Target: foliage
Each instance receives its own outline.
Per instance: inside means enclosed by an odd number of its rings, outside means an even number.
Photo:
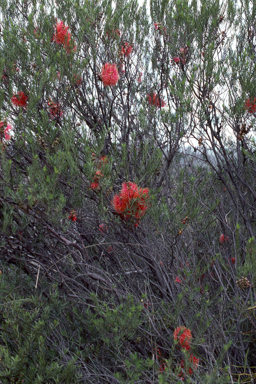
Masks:
[[[101,1],[1,0],[0,59],[0,191],[1,318],[0,373],[2,382],[121,383],[249,383],[255,379],[255,275],[256,201],[255,112],[255,3],[246,1],[186,0],[165,1],[155,0],[139,5],[136,0]],[[178,329],[189,330],[189,343],[177,343],[174,332]]]

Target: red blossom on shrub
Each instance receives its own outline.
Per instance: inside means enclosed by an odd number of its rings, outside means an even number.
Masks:
[[[93,182],[93,184],[92,182],[90,186],[92,190],[98,190],[99,188],[99,183],[97,182]]]
[[[256,111],[256,99],[255,97],[253,101],[252,101],[248,98],[245,103],[245,109],[248,110],[249,113],[255,113]]]
[[[222,233],[219,239],[219,241],[222,245],[223,244],[226,242],[227,244],[228,240],[228,236],[226,236],[223,234]]]
[[[143,73],[141,72],[140,71],[140,75],[137,81],[140,82],[142,81],[141,76],[142,78]]]
[[[134,218],[138,221],[143,217],[145,213],[148,208],[148,200],[149,196],[148,195],[149,191],[148,188],[139,189],[136,183],[129,182],[127,183],[123,183],[122,188],[119,194],[114,196],[112,203],[116,212],[120,215],[120,217],[126,220],[130,218]]]
[[[62,117],[63,113],[61,109],[59,104],[57,103],[50,102],[49,101],[48,106],[50,106],[49,111],[51,115],[52,118],[61,117]]]
[[[73,210],[70,212],[69,219],[73,221],[73,222],[77,220],[76,212]]]
[[[106,86],[115,86],[117,83],[119,79],[118,69],[117,68],[116,64],[112,64],[106,63],[103,67],[101,73],[101,79],[105,87]]]
[[[158,97],[156,93],[153,93],[153,96],[147,95],[148,99],[150,105],[155,106],[158,108],[163,107],[166,105],[165,101],[162,99]]]
[[[190,342],[191,338],[192,340],[192,335],[191,331],[187,328],[183,326],[176,328],[173,335],[174,335],[174,340],[177,340],[181,346],[182,348],[187,350],[191,349]]]
[[[179,57],[175,57],[172,59],[175,63],[179,64],[180,60],[180,58]]]
[[[122,47],[121,51],[123,55],[127,57],[131,54],[132,50],[133,50],[131,45],[129,43],[125,42],[125,46],[122,46]]]
[[[76,75],[74,75],[75,86],[78,87],[82,84],[82,79],[80,76],[80,78]]]
[[[167,364],[165,363],[161,363],[159,367],[159,372],[164,372],[166,367],[167,367]]]
[[[196,358],[192,353],[189,358],[189,360],[192,364],[193,368],[189,367],[186,371],[186,374],[192,375],[194,372],[198,367],[199,362],[199,358]],[[185,360],[181,360],[181,361],[180,365],[183,370],[185,366],[184,361]]]
[[[0,138],[2,141],[2,135],[4,135],[5,140],[10,140],[11,137],[8,132],[12,129],[11,125],[7,125],[6,121],[1,121],[0,124]]]
[[[59,45],[63,45],[68,53],[70,52],[70,48],[71,34],[72,33],[68,32],[69,26],[65,26],[63,21],[60,21],[60,22],[56,24],[56,31],[52,39],[54,41]],[[74,51],[76,51],[76,46],[74,46]]]
[[[108,160],[107,156],[102,156],[101,158],[100,156],[99,163],[100,161],[100,166],[107,163],[108,161]]]
[[[23,91],[21,91],[17,94],[14,94],[11,99],[11,102],[16,106],[25,107],[26,109],[27,105],[27,102],[28,98]]]
[[[106,234],[108,230],[108,226],[104,224],[100,224],[99,227],[99,231],[102,233]]]
[[[181,279],[178,277],[176,277],[175,282],[180,283],[181,283]]]

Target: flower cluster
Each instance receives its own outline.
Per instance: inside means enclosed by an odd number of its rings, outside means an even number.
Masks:
[[[21,91],[18,93],[13,95],[11,99],[11,102],[16,106],[25,107],[25,108],[27,107],[27,103],[28,97],[23,93],[25,92]]]
[[[174,340],[178,342],[182,349],[187,351],[191,349],[191,347],[190,343],[192,338],[192,334],[189,328],[182,326],[176,328],[173,335],[174,335]],[[185,367],[185,365],[184,360],[181,360],[180,365],[181,369],[185,369],[185,374],[190,375],[192,375],[197,368],[199,363],[199,358],[196,358],[191,352],[189,359],[190,362],[192,363],[190,367]],[[179,376],[182,376],[182,373],[180,373]]]
[[[70,212],[69,219],[70,220],[74,221],[73,222],[77,220],[76,212],[73,210]]]
[[[148,94],[148,96],[147,94],[148,100],[150,105],[155,106],[158,108],[163,107],[166,105],[165,101],[158,97],[156,93],[152,93],[154,94],[152,96]]]
[[[253,101],[252,101],[248,98],[245,103],[245,109],[248,110],[249,113],[255,113],[256,111],[256,99],[255,97]]]
[[[125,46],[122,46],[121,53],[126,57],[128,57],[132,52],[132,47],[129,43],[125,42]]]
[[[219,239],[220,244],[223,244],[228,242],[228,236],[226,236],[223,234],[222,233]]]
[[[72,33],[68,32],[69,26],[65,26],[63,21],[60,21],[60,22],[56,24],[56,31],[52,39],[54,41],[59,45],[63,45],[68,53],[70,53],[70,48],[71,34]],[[74,51],[76,51],[76,46],[74,46]]]
[[[192,353],[189,358],[189,360],[192,364],[193,368],[189,367],[185,371],[186,374],[192,375],[197,368],[199,363],[199,358],[196,358]],[[181,361],[180,365],[183,370],[185,367],[184,360],[181,360]],[[181,376],[181,373],[180,374]]]
[[[57,103],[55,103],[51,101],[49,103],[48,101],[48,106],[50,106],[49,111],[52,119],[53,119],[57,118],[62,117],[63,113],[61,109],[59,104]]]
[[[190,330],[187,328],[183,326],[176,328],[173,335],[174,335],[174,340],[178,341],[178,342],[183,349],[189,350],[191,349],[190,342],[192,338],[192,334]]]
[[[100,169],[97,169],[94,176],[93,181],[90,186],[91,189],[94,190],[98,190],[100,187],[100,182],[101,178],[105,175],[101,172],[101,169],[102,165],[107,163],[107,161],[108,161],[106,156],[100,157],[98,167]],[[95,158],[95,154],[93,153],[92,155],[95,162],[97,161]]]
[[[187,61],[188,48],[186,45],[185,48],[180,48],[180,51],[179,56],[174,57],[172,58],[172,62],[177,64],[178,66],[181,62],[184,66],[185,65]]]
[[[114,196],[112,203],[115,210],[120,216],[123,220],[135,219],[137,225],[139,220],[143,217],[148,208],[148,203],[149,195],[148,197],[149,190],[146,188],[139,189],[136,183],[128,182],[127,183],[123,183],[122,188],[119,194]]]
[[[0,124],[0,141],[2,141],[4,135],[4,139],[8,141],[11,137],[8,132],[12,129],[11,125],[7,125],[6,121],[1,121]]]
[[[103,67],[101,72],[101,76],[100,77],[102,81],[104,86],[115,86],[117,83],[119,79],[118,69],[117,68],[116,64],[112,64],[106,63]]]
[[[155,350],[156,354],[156,358],[159,364],[159,371],[160,373],[165,371],[165,369],[167,366],[167,365],[165,361],[162,356],[161,352],[159,348],[158,348]]]

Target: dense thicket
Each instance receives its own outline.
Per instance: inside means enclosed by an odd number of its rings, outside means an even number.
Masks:
[[[256,83],[255,56],[256,52],[255,1],[180,1],[151,0],[149,8],[134,1],[96,1],[0,0],[1,17],[0,38],[0,162],[0,261],[0,382],[5,383],[198,383],[206,384],[253,383],[256,377],[255,361],[256,357],[255,342],[256,227],[255,180],[256,170],[255,143]]]

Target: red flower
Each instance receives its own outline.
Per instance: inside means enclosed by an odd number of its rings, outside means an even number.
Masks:
[[[236,258],[232,257],[231,258],[230,260],[233,265],[235,264]]]
[[[173,60],[175,63],[179,64],[180,60],[180,58],[178,57],[174,57]]]
[[[103,66],[101,73],[101,78],[104,85],[105,86],[114,86],[117,84],[119,77],[118,70],[115,64],[111,64],[107,63]]]
[[[245,109],[248,110],[249,113],[255,113],[256,111],[256,99],[255,97],[252,103],[249,98],[248,98],[245,103]]]
[[[179,344],[180,342],[181,347],[187,350],[188,350],[192,347],[190,345],[190,341],[192,338],[192,334],[190,330],[183,326],[176,328],[173,335],[174,335],[174,340],[178,340]]]
[[[100,224],[99,227],[99,231],[102,233],[106,234],[108,230],[108,227],[104,224]]]
[[[224,234],[222,234],[219,239],[219,241],[222,245],[223,244],[226,242],[227,244],[228,240],[228,236],[224,236]]]
[[[132,217],[136,218],[138,222],[145,213],[148,208],[148,202],[147,204],[148,196],[148,188],[140,189],[138,187],[135,183],[129,182],[127,183],[123,183],[122,188],[119,194],[114,196],[112,203],[116,212],[123,218],[127,220]]]
[[[76,83],[74,84],[78,87],[82,84],[82,80],[81,76],[80,78],[76,75],[74,75],[74,79]]]
[[[192,364],[193,368],[189,367],[186,371],[186,374],[192,375],[197,368],[199,363],[199,358],[196,358],[192,353],[189,358],[189,360]],[[181,360],[181,361],[180,365],[183,370],[184,368],[184,360]]]
[[[166,104],[163,100],[156,95],[156,93],[153,93],[153,97],[152,98],[149,94],[147,95],[148,97],[149,104],[158,107],[156,108],[164,107]]]
[[[51,115],[52,118],[58,117],[62,117],[63,113],[61,109],[59,104],[57,103],[49,102],[48,104],[50,107],[49,111]]]
[[[96,178],[98,176],[99,177],[103,177],[104,176],[101,172],[101,170],[97,170],[95,174]],[[96,175],[97,175],[97,176],[96,177]]]
[[[164,372],[167,365],[166,363],[161,363],[159,367],[159,371],[162,372]]]
[[[108,161],[107,156],[102,156],[102,158],[101,156],[99,160],[100,162],[100,167],[102,164],[106,164]]]
[[[27,107],[27,103],[28,97],[23,93],[25,92],[21,91],[17,94],[14,94],[11,99],[11,102],[16,106],[25,107],[25,108]]]
[[[7,125],[7,126],[4,130],[5,141],[6,140],[10,140],[11,137],[8,133],[8,131],[12,129],[11,125]]]
[[[73,209],[70,213],[69,218],[69,219],[73,221],[73,222],[77,220],[76,213]]]
[[[11,125],[7,125],[6,121],[1,121],[0,124],[0,134],[2,134],[3,132],[5,140],[10,140],[11,136],[8,133],[8,131],[12,129]]]
[[[65,26],[63,21],[60,21],[56,26],[56,31],[52,39],[54,41],[59,45],[61,45],[61,44],[66,48],[67,52],[70,52],[70,47],[71,35],[68,31],[69,26]],[[74,46],[74,51],[76,50],[76,46]]]
[[[121,51],[123,55],[127,57],[131,54],[132,50],[133,50],[131,45],[130,45],[126,42],[125,41],[125,46],[122,46],[122,47]]]
[[[99,189],[99,183],[97,182],[93,182],[93,184],[92,182],[90,186],[92,190],[96,190]]]
[[[180,283],[181,283],[181,279],[178,277],[176,277],[175,282]]]

